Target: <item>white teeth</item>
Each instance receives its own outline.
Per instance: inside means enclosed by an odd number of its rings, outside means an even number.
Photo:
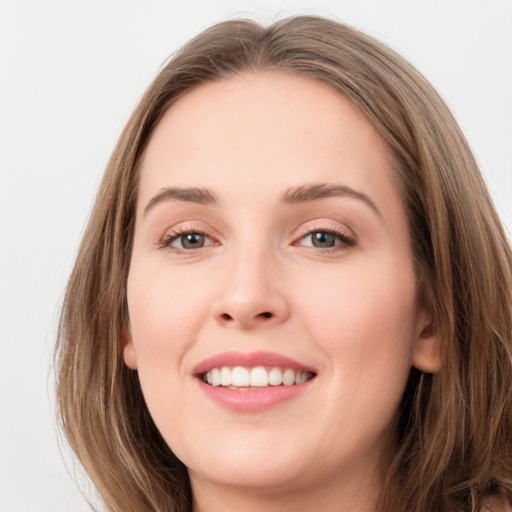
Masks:
[[[312,377],[312,373],[305,371],[298,371],[288,368],[281,368],[277,367],[267,368],[260,366],[250,369],[238,366],[233,368],[227,367],[214,368],[203,375],[203,380],[212,386],[237,387],[257,387],[278,386],[282,385],[289,386],[302,384]]]
[[[300,384],[305,383],[308,378],[308,373],[306,372],[297,372],[295,376],[295,384]]]
[[[284,373],[283,374],[283,385],[288,386],[295,384],[295,371],[291,369],[286,369]]]
[[[272,368],[269,373],[268,380],[270,385],[277,386],[282,384],[282,373],[280,369],[278,368]]]
[[[250,385],[254,387],[263,387],[268,386],[269,380],[269,376],[267,370],[263,367],[256,367],[251,370],[250,375]]]
[[[232,384],[232,373],[229,368],[225,367],[224,366],[221,370],[221,385],[224,386],[228,386]]]
[[[212,372],[212,386],[219,386],[221,383],[221,379],[220,370],[217,368],[213,368],[211,374]]]
[[[250,384],[250,375],[248,369],[241,367],[235,367],[232,372],[232,379],[231,385],[238,387],[248,387]]]

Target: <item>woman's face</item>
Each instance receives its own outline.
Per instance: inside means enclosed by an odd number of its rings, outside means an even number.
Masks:
[[[345,481],[362,488],[375,482],[377,466],[392,433],[397,410],[412,364],[429,371],[437,366],[427,314],[419,310],[406,214],[392,176],[390,152],[369,123],[355,107],[329,86],[298,76],[263,71],[207,84],[187,94],[169,109],[153,133],[142,163],[133,250],[128,282],[129,331],[124,334],[124,360],[130,368],[137,369],[148,409],[167,443],[189,469],[193,489],[209,486],[283,490],[325,488]]]

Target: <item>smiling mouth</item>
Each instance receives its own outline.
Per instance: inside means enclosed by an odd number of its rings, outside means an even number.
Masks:
[[[294,386],[302,384],[312,379],[316,375],[312,372],[300,370],[295,370],[291,368],[257,366],[252,368],[239,366],[231,367],[229,366],[215,367],[199,376],[203,382],[213,387],[221,387],[238,390],[245,389],[257,389],[284,386]]]

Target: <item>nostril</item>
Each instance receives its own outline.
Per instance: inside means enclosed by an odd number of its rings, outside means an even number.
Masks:
[[[244,326],[252,321],[272,319],[275,317],[275,314],[269,311],[265,311],[257,314],[253,317],[249,315],[246,318],[245,314],[237,314],[233,315],[225,312],[220,314],[217,319],[226,324],[239,324]]]

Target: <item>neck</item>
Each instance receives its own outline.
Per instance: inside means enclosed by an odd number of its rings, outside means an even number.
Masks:
[[[353,512],[377,512],[377,500],[381,484],[380,479],[366,475],[367,478],[361,478],[361,475],[350,475],[341,478],[334,483],[321,482],[309,487],[307,485],[296,488],[263,489],[259,488],[235,487],[220,484],[203,479],[198,475],[191,474],[192,493],[193,497],[192,512],[237,512],[241,510],[245,512],[259,512],[263,510],[267,512],[308,512],[312,510],[320,510],[324,512],[338,512],[342,510],[349,510]]]

